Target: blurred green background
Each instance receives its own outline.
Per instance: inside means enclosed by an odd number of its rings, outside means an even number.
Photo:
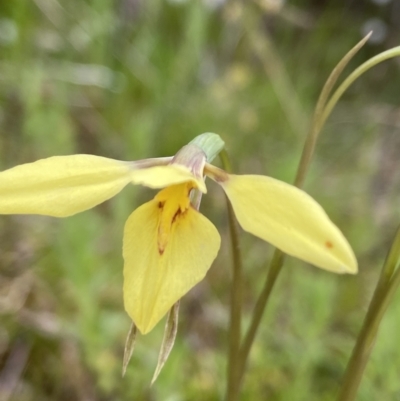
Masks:
[[[266,174],[289,182],[293,180],[314,105],[325,80],[339,59],[373,27],[374,36],[349,65],[347,73],[376,53],[400,44],[400,3],[394,0],[379,1],[263,0],[256,1],[192,0],[14,0],[0,2],[0,169],[54,155],[89,153],[124,160],[171,155],[198,134],[209,131],[218,133],[225,140],[236,172]],[[202,202],[202,212],[219,228],[223,246],[206,279],[185,296],[181,304],[179,331],[175,347],[156,384],[149,388],[163,334],[163,322],[151,334],[139,338],[125,379],[121,378],[122,353],[130,322],[122,303],[122,235],[124,222],[135,207],[155,195],[151,190],[132,186],[97,208],[66,219],[31,216],[0,216],[0,398],[5,401],[221,400],[225,385],[230,273],[230,249],[224,195],[211,181],[208,194]],[[400,217],[400,59],[377,66],[353,85],[338,105],[322,133],[305,189],[320,202],[350,241],[359,260],[360,272],[356,277],[332,275],[288,257],[252,352],[242,394],[242,400],[332,400],[362,321],[381,266]],[[357,399],[400,399],[400,293],[385,317]],[[245,263],[245,327],[263,280],[272,249],[267,243],[241,232],[242,250]]]

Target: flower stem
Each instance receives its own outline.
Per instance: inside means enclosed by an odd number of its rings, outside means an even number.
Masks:
[[[400,228],[399,226],[390,250],[383,267],[380,278],[371,301],[362,327],[345,372],[342,386],[337,397],[337,401],[350,401],[354,400],[362,378],[366,366],[375,342],[380,323],[396,291],[400,284],[400,269],[396,268],[400,263]]]
[[[238,399],[248,357],[271,293],[284,262],[284,255],[280,250],[275,250],[263,289],[257,301],[252,317],[251,323],[238,353],[237,348],[240,343],[240,324],[241,288],[241,266],[235,267],[237,254],[235,250],[235,244],[232,236],[234,260],[234,267],[231,306],[231,325],[230,348],[228,366],[228,376],[227,401],[234,401]],[[339,87],[329,99],[329,97],[337,80],[347,64],[365,43],[371,34],[369,34],[346,54],[336,67],[328,79],[322,91],[315,110],[310,131],[306,139],[294,184],[299,188],[303,187],[306,175],[314,152],[316,143],[324,124],[341,96],[350,85],[365,72],[375,65],[387,59],[400,55],[400,47],[389,50],[369,60],[353,72]],[[347,392],[351,396],[350,392],[354,390],[353,397],[361,379],[364,368],[373,344],[380,321],[395,290],[400,283],[400,274],[398,270],[386,288],[385,284],[390,268],[385,267],[378,285],[365,320],[365,326],[362,331],[349,364],[358,370],[352,373],[353,368],[349,368],[350,381],[354,379],[355,391],[345,378],[343,397],[347,397]],[[230,171],[229,160],[223,150],[220,155],[225,168]],[[354,398],[343,398],[338,397],[338,401],[349,401]],[[229,204],[228,213],[234,217]],[[233,231],[231,227],[231,236]]]
[[[378,64],[379,64],[386,60],[396,57],[400,57],[400,46],[397,46],[381,53],[372,58],[368,60],[351,73],[342,83],[334,93],[325,106],[321,117],[319,123],[321,128],[329,116],[338,101],[342,95],[356,79],[357,79],[371,68]]]
[[[241,316],[242,294],[242,261],[239,240],[239,234],[237,222],[234,213],[233,209],[227,197],[227,202],[228,216],[232,250],[233,264],[230,309],[230,323],[228,340],[229,342],[227,371],[227,378],[226,401],[232,401],[236,399],[238,392],[238,363],[241,334]],[[228,172],[232,172],[231,162],[225,149],[220,152],[220,156],[224,169]]]
[[[265,283],[262,291],[258,299],[253,312],[251,322],[241,346],[239,356],[236,388],[237,386],[237,396],[239,393],[246,367],[249,354],[260,324],[267,304],[276,281],[282,268],[285,254],[276,248],[271,261]]]
[[[324,123],[329,114],[329,113],[325,116],[325,120],[322,121],[326,105],[333,88],[344,69],[350,61],[366,42],[369,38],[372,32],[367,35],[350,50],[340,61],[331,73],[323,87],[315,108],[312,120],[311,127],[304,146],[295,181],[295,185],[300,188],[304,185],[306,174],[308,170],[315,147]]]
[[[255,306],[250,325],[240,348],[237,371],[235,376],[236,378],[233,389],[231,393],[231,398],[227,398],[227,401],[234,401],[238,398],[249,354],[269,299],[284,262],[284,254],[280,250],[276,249],[272,258],[264,286]],[[345,67],[357,52],[365,43],[370,35],[368,35],[345,55],[336,67],[328,79],[320,95],[314,114],[311,128],[305,142],[302,155],[297,172],[295,180],[295,185],[301,188],[304,182],[315,148],[316,143],[323,126],[320,122],[323,114],[330,94],[339,76]]]

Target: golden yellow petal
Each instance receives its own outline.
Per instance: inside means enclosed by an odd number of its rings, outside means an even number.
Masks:
[[[157,166],[141,169],[136,169],[131,172],[131,180],[133,184],[140,184],[155,189],[162,188],[190,181],[194,182],[196,187],[203,193],[207,192],[204,180],[196,177],[189,169],[177,164],[170,164],[172,165],[161,166]]]
[[[228,180],[220,182],[231,202],[237,218],[243,229],[272,244],[287,254],[297,257],[318,267],[337,273],[357,273],[357,261],[351,248],[344,236],[332,222],[319,204],[303,191],[293,186],[269,177],[254,175],[229,175]]]
[[[126,310],[142,334],[146,334],[153,328],[175,303],[202,279],[210,267],[218,252],[220,245],[220,237],[216,229],[211,222],[198,212],[191,208],[176,217],[172,225],[169,239],[165,248],[160,252],[158,246],[158,230],[160,218],[162,211],[159,206],[159,202],[153,200],[140,207],[131,214],[126,223],[124,233],[123,253],[125,262],[124,269],[124,301]]]
[[[70,156],[58,156],[44,159],[31,163],[20,165],[0,173],[0,214],[38,214],[59,217],[69,216],[93,207],[112,197],[120,191],[130,182],[131,169],[129,163],[91,155],[72,155]]]

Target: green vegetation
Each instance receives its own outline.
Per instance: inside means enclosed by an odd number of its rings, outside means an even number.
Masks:
[[[327,76],[339,60],[360,38],[361,19],[350,9],[314,9],[304,0],[270,13],[249,2],[245,7],[230,1],[215,9],[199,1],[72,0],[63,2],[45,0],[15,1],[0,4],[0,169],[54,155],[88,153],[124,160],[169,156],[201,132],[217,132],[225,141],[236,172],[266,174],[292,183],[314,106]],[[225,391],[231,267],[228,222],[222,191],[210,181],[209,194],[202,202],[202,211],[218,228],[222,236],[222,250],[206,278],[181,301],[179,330],[175,346],[157,382],[149,388],[163,334],[163,323],[145,337],[139,336],[125,378],[121,378],[123,350],[130,323],[122,305],[122,232],[126,219],[136,206],[153,196],[152,190],[130,186],[114,199],[68,220],[34,216],[0,216],[0,395],[11,401],[121,400],[221,400]],[[331,116],[318,143],[305,188],[324,207],[352,244],[361,267],[358,276],[335,276],[288,257],[275,289],[250,356],[242,400],[321,401],[334,399],[400,217],[399,118],[399,67],[392,59],[366,74],[345,94]],[[392,399],[399,394],[400,349],[398,343],[400,300],[399,293],[385,315],[357,400]],[[245,233],[241,238],[245,282],[244,309],[250,315],[264,278],[273,247]],[[345,70],[350,71],[383,48],[366,45]]]

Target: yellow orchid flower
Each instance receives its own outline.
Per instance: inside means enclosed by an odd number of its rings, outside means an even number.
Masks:
[[[191,202],[192,191],[207,192],[203,177],[208,176],[223,188],[231,203],[239,223],[243,229],[263,239],[290,255],[297,257],[318,267],[337,273],[357,273],[357,263],[351,247],[337,227],[332,223],[319,204],[303,191],[293,186],[269,177],[257,175],[232,175],[208,163],[214,155],[210,149],[199,146],[202,142],[195,139],[173,157],[127,162],[90,155],[57,156],[18,166],[0,173],[0,214],[36,214],[60,217],[70,216],[91,208],[114,196],[130,183],[161,190],[153,199],[136,209],[129,217],[125,225],[123,243],[124,271],[124,302],[126,311],[142,334],[148,333],[183,295],[202,280],[216,257],[220,246],[220,237],[214,225],[194,208]]]

